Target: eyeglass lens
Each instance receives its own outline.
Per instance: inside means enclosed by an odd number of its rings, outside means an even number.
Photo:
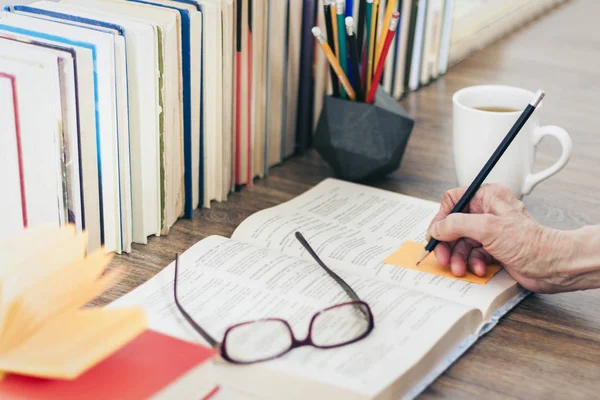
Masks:
[[[281,319],[268,319],[236,325],[228,329],[223,342],[223,348],[228,358],[235,362],[248,363],[262,361],[277,357],[296,347],[303,345],[313,345],[320,348],[330,348],[345,345],[362,338],[370,331],[372,320],[364,317],[371,314],[364,303],[351,302],[328,308],[314,315],[311,321],[309,329],[309,336],[306,341],[301,341],[294,337],[289,325]]]

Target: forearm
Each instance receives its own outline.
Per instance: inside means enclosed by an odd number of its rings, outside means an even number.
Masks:
[[[554,266],[557,280],[553,283],[561,286],[561,291],[570,291],[600,288],[600,226],[588,226],[575,230],[561,233],[562,239],[566,245],[558,247],[563,254],[558,256],[565,261]]]

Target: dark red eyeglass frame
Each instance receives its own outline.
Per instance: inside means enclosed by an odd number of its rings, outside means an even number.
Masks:
[[[347,302],[328,307],[314,314],[310,321],[308,333],[305,339],[300,340],[296,338],[288,322],[282,319],[276,318],[267,318],[244,322],[230,326],[225,332],[223,342],[219,342],[198,325],[182,306],[179,301],[177,294],[178,266],[179,254],[176,255],[175,265],[174,294],[175,304],[184,317],[197,332],[214,348],[219,348],[222,357],[229,362],[236,364],[251,364],[275,359],[283,355],[296,348],[309,345],[317,348],[328,349],[340,347],[360,341],[369,335],[374,328],[374,319],[369,306],[366,302],[362,301],[353,289],[347,283],[324,264],[299,231],[294,235],[317,262],[344,290],[352,299],[352,301]],[[289,331],[291,338],[291,343],[290,347],[277,354],[267,358],[248,361],[241,361],[233,359],[228,355],[226,345],[228,334],[237,327],[256,323],[263,321],[278,321],[283,323]],[[317,317],[324,312],[333,309],[347,306],[352,304],[364,315],[368,322],[368,326],[364,334],[346,342],[328,346],[324,346],[315,344],[312,339],[312,330],[313,324]]]

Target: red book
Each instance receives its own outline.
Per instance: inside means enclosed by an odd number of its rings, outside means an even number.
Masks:
[[[134,400],[146,399],[162,390],[193,368],[211,359],[217,354],[216,350],[187,342],[151,330],[147,330],[107,358],[90,369],[74,380],[64,380],[46,379],[9,374],[0,381],[0,399],[28,400],[41,399],[47,400],[104,399]],[[206,399],[213,395],[219,388],[212,383],[208,388],[199,384],[196,399]]]

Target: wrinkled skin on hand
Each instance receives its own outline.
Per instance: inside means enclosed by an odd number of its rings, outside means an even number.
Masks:
[[[443,197],[440,209],[428,228],[427,240],[433,237],[440,241],[434,252],[439,263],[444,266],[449,266],[455,276],[463,276],[469,270],[479,276],[485,275],[487,266],[499,262],[512,277],[527,289],[536,292],[557,292],[562,290],[564,276],[557,267],[574,254],[573,244],[563,232],[551,229],[538,224],[527,211],[523,203],[513,196],[510,189],[502,185],[488,184],[481,187],[462,213],[449,214],[467,188],[459,188],[448,191]]]

